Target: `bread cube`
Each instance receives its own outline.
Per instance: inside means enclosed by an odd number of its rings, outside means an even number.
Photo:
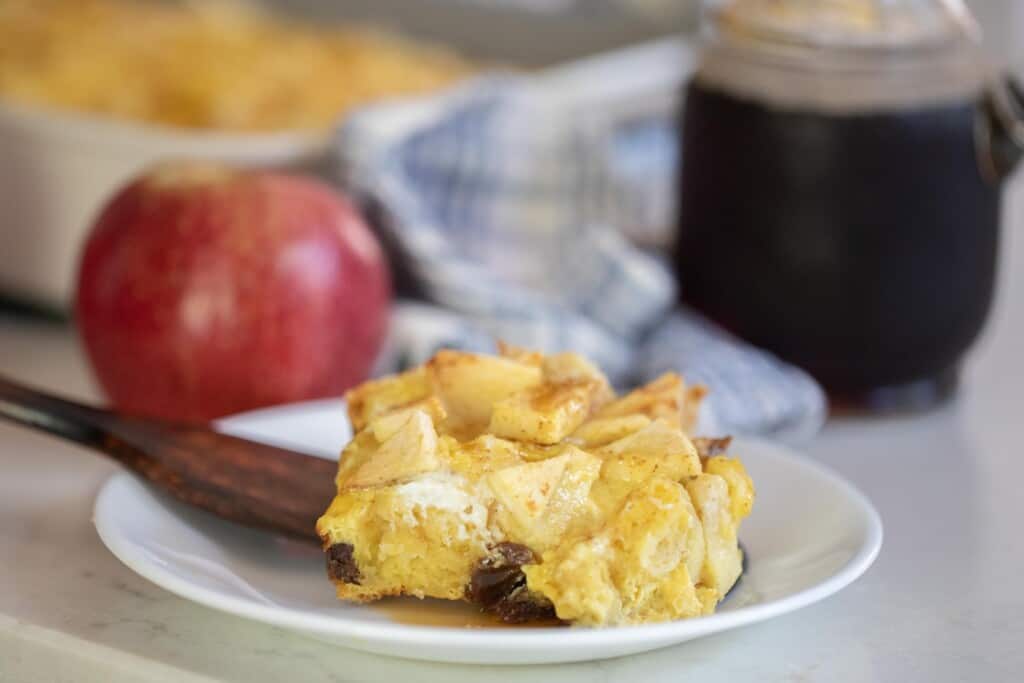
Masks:
[[[696,511],[702,522],[706,549],[704,565],[700,575],[700,583],[715,590],[720,601],[739,577],[742,570],[742,553],[737,544],[737,524],[730,511],[729,488],[724,478],[714,474],[702,474],[687,481],[685,485]]]

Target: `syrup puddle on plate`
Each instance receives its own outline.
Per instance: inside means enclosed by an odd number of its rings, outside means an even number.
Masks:
[[[427,598],[422,600],[406,597],[381,599],[368,607],[387,616],[392,622],[405,625],[481,629],[550,628],[563,628],[567,625],[555,620],[534,621],[522,624],[507,624],[467,603]]]

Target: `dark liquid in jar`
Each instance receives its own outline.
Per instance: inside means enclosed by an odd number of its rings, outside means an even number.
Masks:
[[[974,105],[968,102],[911,110],[840,114],[782,109],[692,84],[688,88],[682,127],[679,226],[675,258],[681,281],[681,298],[739,335],[811,371],[835,396],[855,396],[880,388],[948,375],[981,329],[992,299],[998,234],[999,188],[982,177],[975,154]]]

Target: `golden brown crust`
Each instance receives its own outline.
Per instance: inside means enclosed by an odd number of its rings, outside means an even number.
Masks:
[[[738,575],[737,525],[753,504],[753,488],[739,461],[718,457],[704,460],[681,426],[690,423],[706,390],[689,386],[671,372],[624,396],[615,397],[602,373],[579,355],[568,353],[545,356],[505,346],[501,357],[442,350],[423,367],[358,387],[349,394],[360,428],[343,455],[337,474],[338,495],[316,525],[327,550],[329,573],[341,599],[364,602],[395,594],[470,601],[509,622],[551,617],[591,625],[641,623],[708,614]],[[726,442],[700,440],[705,455]]]

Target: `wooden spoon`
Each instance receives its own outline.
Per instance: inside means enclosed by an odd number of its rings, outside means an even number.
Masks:
[[[318,542],[314,524],[334,497],[336,462],[223,434],[204,426],[195,426],[129,416],[57,398],[0,378],[0,416],[21,424],[92,448],[123,464],[175,498],[229,520],[295,538]]]

